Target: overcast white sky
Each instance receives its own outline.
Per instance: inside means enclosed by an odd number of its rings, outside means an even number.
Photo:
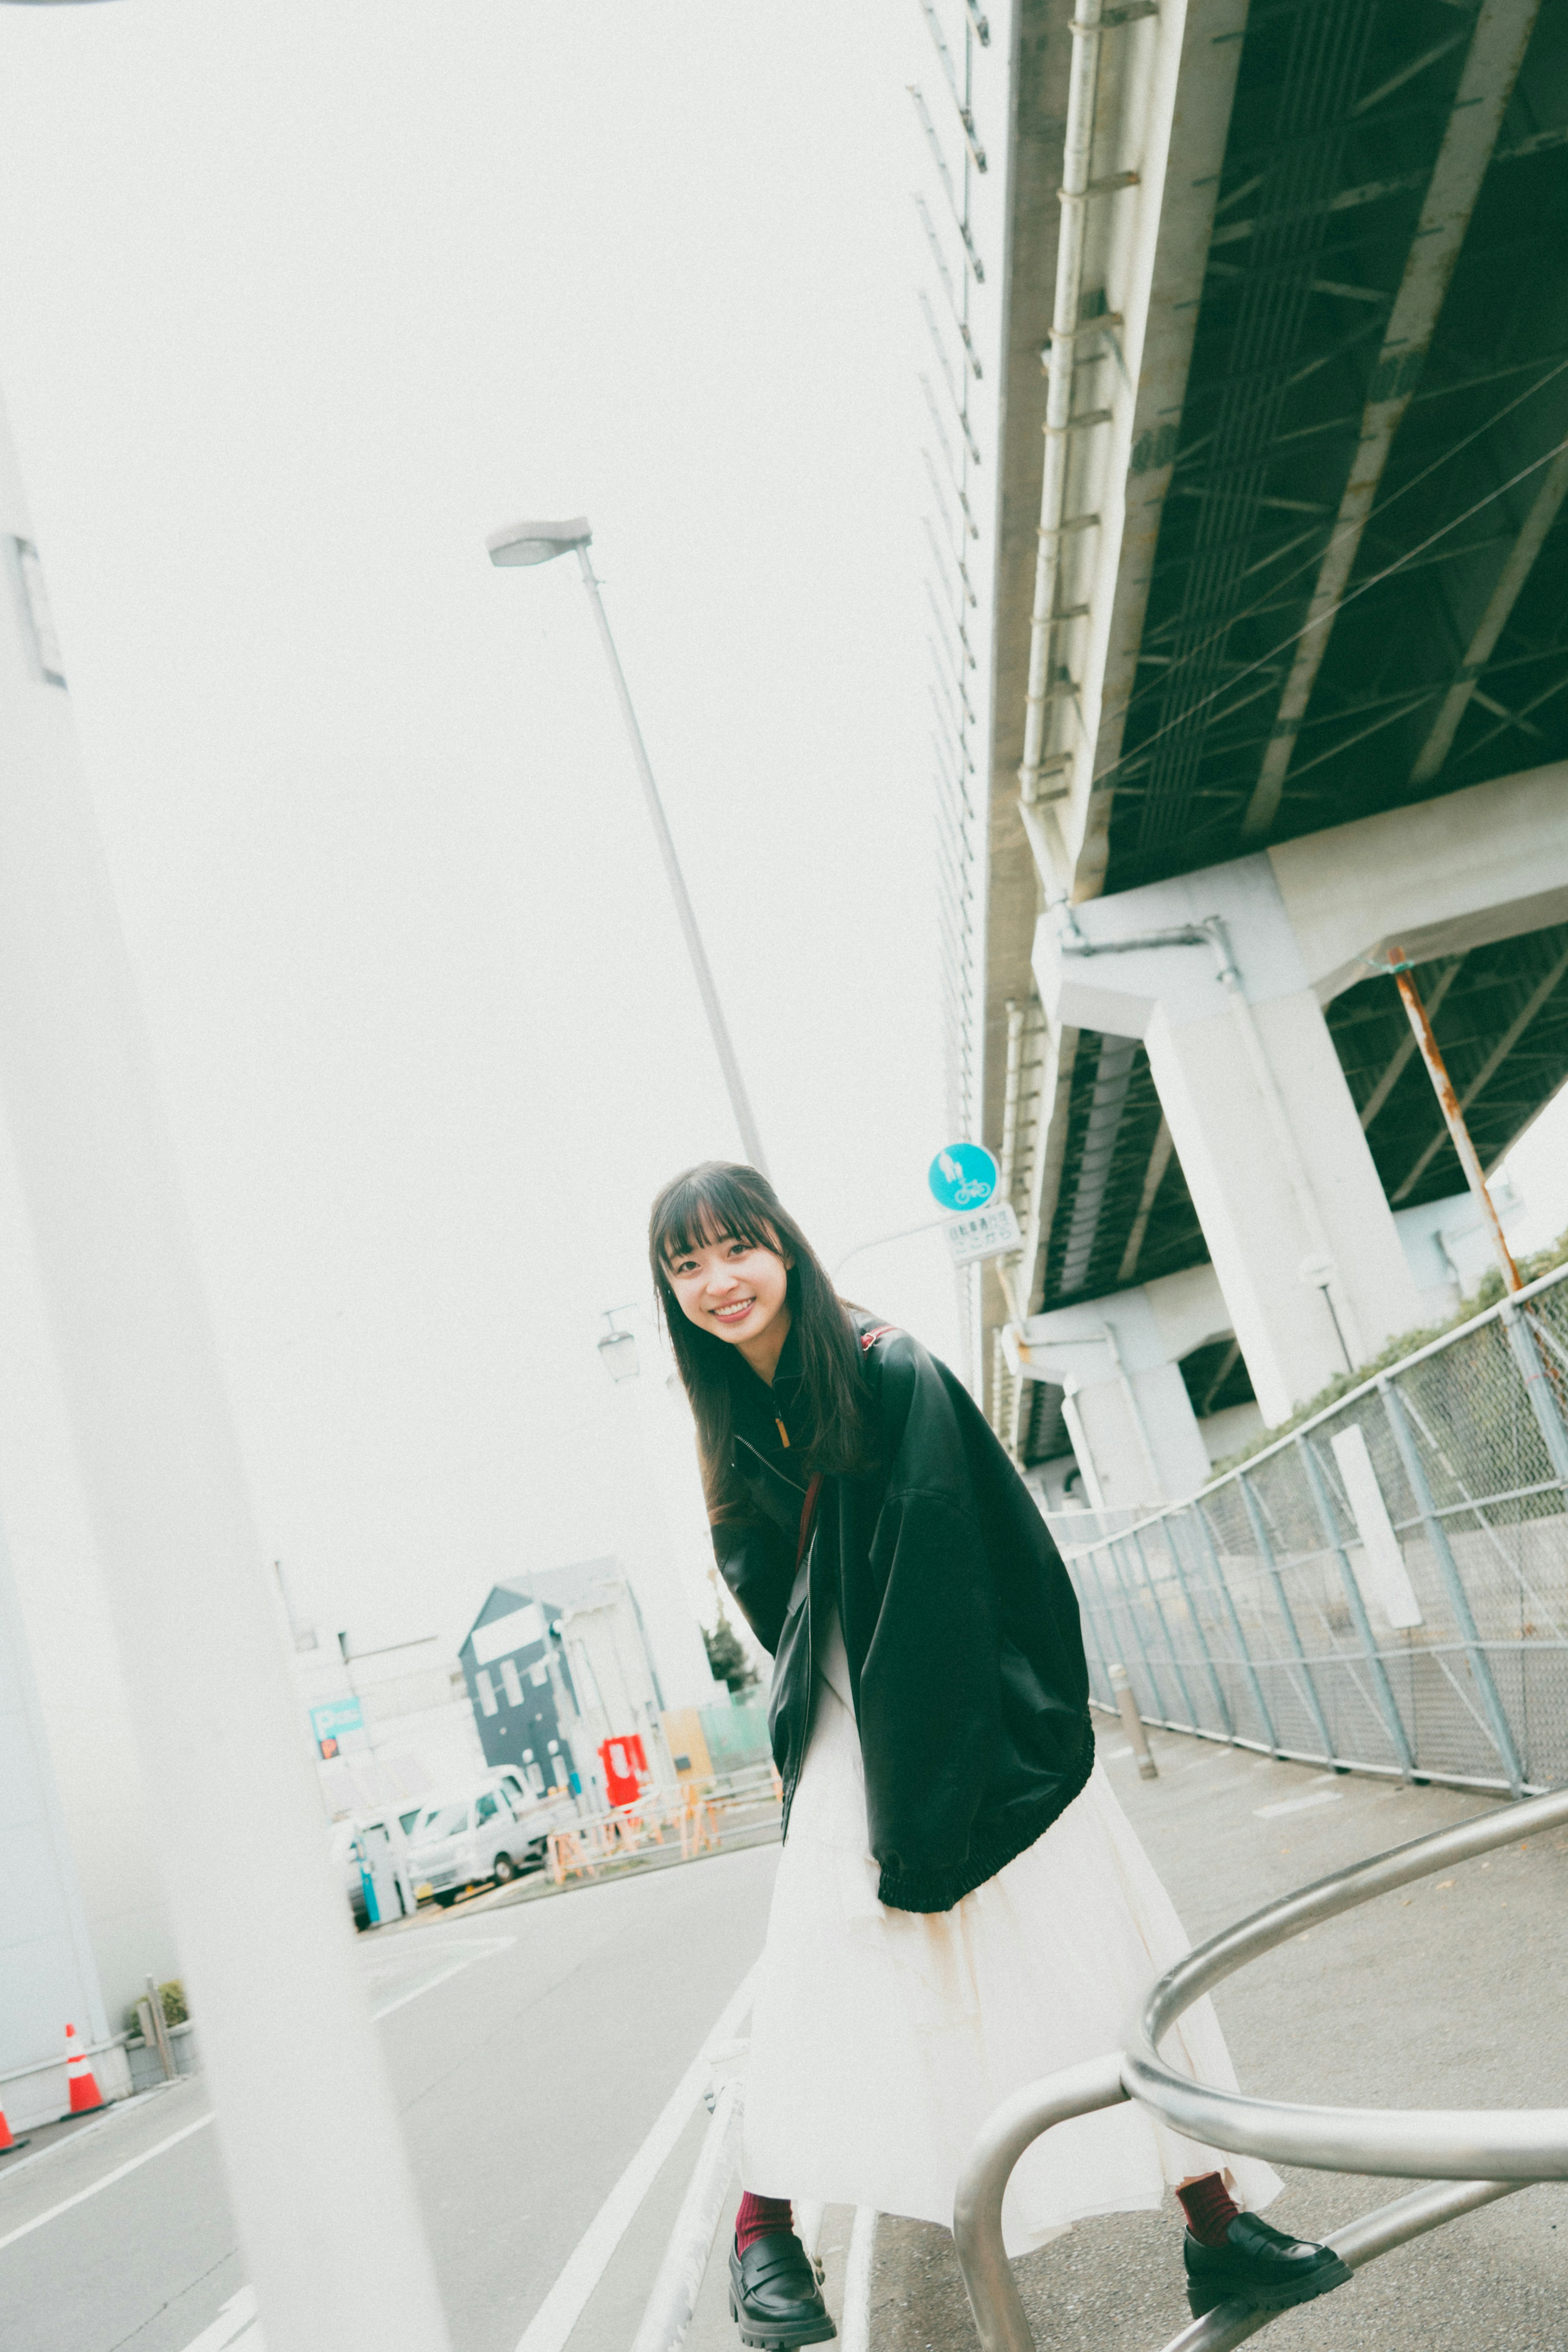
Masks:
[[[915,132],[904,84],[929,65],[912,0],[548,8],[520,0],[125,0],[110,6],[0,9],[0,363],[110,855],[159,1055],[267,1544],[312,1617],[373,1634],[462,1632],[495,1576],[615,1548],[601,1452],[619,1426],[592,1344],[601,1309],[645,1295],[642,1236],[651,1192],[692,1159],[738,1150],[575,568],[497,573],[483,539],[517,514],[590,511],[611,613],[780,1186],[828,1256],[933,1212],[923,1178],[943,1133],[921,579]],[[938,1234],[857,1262],[856,1288],[947,1353],[958,1343]]]
[[[914,0],[605,0],[568,9],[500,0],[125,0],[91,8],[0,8],[0,359],[88,761],[162,1072],[267,1545],[310,1615],[361,1640],[465,1628],[494,1577],[615,1549],[617,1412],[592,1346],[601,1309],[645,1295],[641,1238],[650,1194],[678,1166],[737,1148],[575,570],[496,573],[483,538],[518,514],[590,511],[612,618],[780,1186],[828,1256],[931,1213],[923,1171],[944,1135],[926,740],[916,241],[908,196],[922,170],[904,83],[934,70]],[[857,1262],[854,1291],[950,1355],[958,1342],[940,1235]],[[1540,1234],[1568,1222],[1557,1125],[1515,1161]]]

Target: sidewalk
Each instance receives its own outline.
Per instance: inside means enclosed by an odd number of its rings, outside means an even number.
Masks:
[[[1568,1832],[1459,1867],[1301,1936],[1222,1986],[1216,2000],[1244,2089],[1343,2105],[1422,2106],[1568,2105],[1568,2007],[1561,1985],[1568,1916]],[[1162,1778],[1143,1783],[1118,1727],[1096,1718],[1112,1783],[1197,1940],[1330,1870],[1488,1808],[1492,1801],[1468,1793],[1317,1772],[1174,1735],[1150,1734]],[[1337,2294],[1278,2321],[1256,2341],[1293,2352],[1563,2352],[1568,2346],[1568,2185],[1535,2187],[1379,2261]],[[1187,2323],[1175,2200],[1159,2215],[1115,2215],[1078,2228],[1018,2266],[1038,2352],[1157,2352]],[[873,2352],[967,2352],[977,2341],[949,2235],[928,2225],[883,2219],[871,2317]],[[1268,2218],[1304,2236],[1317,2236],[1414,2185],[1294,2170]]]

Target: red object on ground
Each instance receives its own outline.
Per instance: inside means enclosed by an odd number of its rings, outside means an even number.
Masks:
[[[598,1752],[606,1780],[610,1804],[613,1807],[634,1804],[650,1777],[641,1735],[613,1736],[601,1744]]]
[[[72,2115],[95,2111],[105,2105],[88,2059],[73,2024],[68,2023],[66,2030],[66,2048],[69,2111]]]
[[[27,2144],[26,2137],[19,2143],[11,2131],[3,2109],[0,2107],[0,2154]]]

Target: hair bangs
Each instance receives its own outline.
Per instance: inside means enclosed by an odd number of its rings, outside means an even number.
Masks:
[[[737,1181],[737,1171],[716,1162],[693,1169],[669,1187],[657,1203],[657,1218],[652,1238],[654,1255],[667,1265],[696,1249],[727,1239],[739,1240],[747,1247],[776,1248],[778,1235],[760,1213],[750,1190]]]
[[[749,1507],[734,1460],[733,1381],[745,1372],[730,1346],[716,1333],[700,1328],[682,1311],[670,1270],[682,1256],[726,1238],[772,1251],[786,1261],[790,1329],[798,1346],[803,1411],[800,1458],[810,1472],[845,1474],[867,1465],[869,1444],[862,1405],[861,1350],[843,1302],[806,1236],[761,1171],[743,1164],[708,1160],[671,1180],[653,1202],[649,1223],[650,1265],[658,1305],[694,1414],[710,1519],[737,1517]]]

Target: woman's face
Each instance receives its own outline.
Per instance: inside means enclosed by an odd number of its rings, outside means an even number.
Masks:
[[[745,1349],[770,1330],[781,1342],[788,1330],[787,1278],[790,1263],[771,1247],[751,1244],[723,1233],[696,1243],[685,1253],[666,1262],[666,1273],[673,1291],[685,1317],[699,1328]]]

